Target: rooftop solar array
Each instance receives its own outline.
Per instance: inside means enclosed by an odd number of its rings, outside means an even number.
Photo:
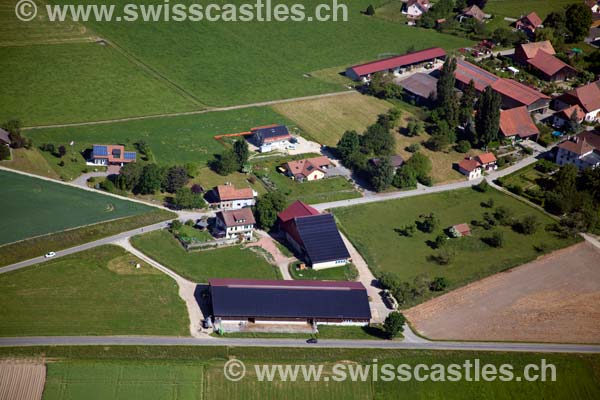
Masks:
[[[136,158],[136,153],[134,152],[125,152],[124,154],[124,158],[128,160],[135,160]]]
[[[288,128],[284,125],[281,125],[272,127],[264,128],[260,128],[255,130],[254,133],[257,134],[264,139],[289,135],[289,133]]]
[[[210,289],[212,300],[213,313],[214,317],[271,318],[325,318],[349,320],[369,320],[371,315],[366,288],[349,288],[333,287],[329,289],[325,286],[317,287],[308,286],[304,288],[279,286],[259,285],[247,285],[211,285]]]
[[[108,147],[104,145],[93,145],[93,155],[96,156],[108,156]]]
[[[302,241],[307,254],[313,264],[350,258],[349,253],[336,226],[334,218],[331,214],[323,214],[313,216],[297,218],[295,221],[298,233]]]

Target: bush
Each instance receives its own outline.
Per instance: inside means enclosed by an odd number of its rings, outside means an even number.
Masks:
[[[373,6],[374,5],[369,5],[366,10],[365,13],[366,15],[371,16],[375,15],[375,10]]]
[[[445,277],[435,277],[431,283],[430,284],[429,289],[434,292],[441,291],[445,290],[448,286],[448,283]]]
[[[528,155],[532,155],[533,154],[533,150],[531,148],[527,147],[523,147],[523,152]]]
[[[190,219],[186,221],[185,224],[186,226],[193,227],[195,224],[194,220]]]
[[[400,312],[394,311],[387,316],[385,320],[383,325],[383,329],[389,339],[393,339],[393,338],[398,336],[404,329],[404,325],[406,322],[406,318]]]
[[[504,236],[502,232],[497,231],[492,233],[492,235],[483,239],[484,242],[489,245],[496,248],[500,248],[504,246],[505,241]]]
[[[172,221],[170,225],[171,231],[175,231],[179,230],[183,226],[181,222],[177,219],[176,219]]]
[[[428,175],[426,176],[422,176],[417,178],[418,182],[426,186],[431,187],[433,184],[433,180],[430,175],[429,177]]]
[[[514,185],[509,185],[507,188],[509,191],[517,195],[521,196],[523,193],[523,189],[520,185],[516,184],[512,184]]]
[[[502,225],[512,225],[513,219],[513,214],[512,210],[506,207],[502,206],[496,208],[493,215],[496,220],[497,221]]]
[[[455,256],[455,252],[445,247],[441,249],[436,253],[428,257],[429,260],[438,264],[439,265],[446,265],[450,264],[453,260]]]
[[[111,193],[115,191],[115,187],[113,182],[112,181],[108,179],[104,179],[100,184],[100,187],[101,189]]]
[[[489,190],[489,185],[486,180],[481,181],[479,184],[474,186],[474,189],[482,193],[488,192]]]
[[[456,151],[460,153],[465,153],[471,150],[471,144],[469,141],[465,140],[461,140],[457,143],[456,147]]]
[[[539,224],[537,217],[533,215],[524,216],[520,221],[516,223],[514,227],[517,232],[527,235],[531,235],[537,231]]]
[[[407,151],[411,153],[415,153],[420,150],[421,147],[419,143],[414,143],[410,145],[406,148]]]

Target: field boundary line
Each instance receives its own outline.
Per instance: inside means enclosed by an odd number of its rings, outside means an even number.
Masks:
[[[310,100],[344,95],[359,94],[357,91],[346,91],[332,92],[323,94],[283,99],[237,105],[222,107],[205,108],[199,110],[169,113],[155,114],[151,115],[127,117],[114,119],[93,121],[62,124],[45,125],[31,126],[22,128],[23,131],[28,131],[42,129],[62,128],[88,126],[142,120],[164,118],[205,114],[206,113],[230,111],[249,108],[269,106],[277,104],[288,103],[299,101]]]
[[[183,97],[200,107],[208,107],[206,105],[192,94],[165,76],[160,73],[152,67],[128,52],[118,44],[108,39],[102,38],[102,40],[112,47],[130,62],[143,70],[149,75],[155,79],[164,83],[171,87]]]

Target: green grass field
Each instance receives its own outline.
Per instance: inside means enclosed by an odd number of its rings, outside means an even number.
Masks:
[[[239,246],[228,247],[219,249],[190,252],[186,252],[176,239],[168,231],[157,231],[133,237],[131,241],[136,248],[162,264],[188,279],[201,283],[207,282],[209,278],[244,278],[263,279],[279,279],[279,270],[271,265],[262,257],[249,249],[243,249]]]
[[[400,398],[417,399],[524,399],[541,398],[550,400],[567,399],[596,399],[600,394],[599,356],[595,355],[581,355],[424,351],[368,349],[324,349],[196,347],[164,347],[112,346],[106,349],[79,346],[74,348],[0,348],[3,354],[23,356],[41,354],[59,359],[49,363],[44,400],[67,400],[112,398],[119,399],[249,399],[396,399]],[[492,364],[498,367],[503,364],[512,364],[516,375],[520,377],[526,364],[540,364],[542,359],[557,367],[557,382],[501,382],[469,381],[449,382],[416,381],[404,382],[396,381],[336,382],[331,379],[327,382],[307,382],[302,379],[296,382],[257,382],[254,366],[258,364],[323,364],[323,374],[329,377],[334,363],[341,362],[351,366],[372,364],[375,358],[380,366],[387,363],[394,365],[406,364],[412,366],[419,364],[463,364],[467,360],[479,359],[482,364]],[[223,373],[223,365],[229,357],[239,358],[247,365],[246,377],[238,382],[227,381]]]
[[[91,335],[188,335],[189,325],[187,313],[184,303],[179,297],[177,284],[170,278],[115,246],[104,246],[0,275],[0,336]],[[135,269],[135,263],[142,263],[141,269]]]
[[[0,47],[0,81],[2,85],[0,100],[0,121],[15,118],[21,119],[26,126],[75,122],[95,120],[105,120],[130,116],[149,115],[196,109],[201,108],[130,61],[110,45],[103,46],[96,43],[69,43],[64,44]]]
[[[94,193],[43,180],[5,171],[0,171],[0,180],[2,184],[0,191],[2,199],[0,239],[0,245],[37,236],[130,216],[143,214],[153,210],[154,208],[140,204]]]
[[[355,280],[358,273],[355,266],[351,264],[339,267],[329,268],[318,270],[314,270],[311,268],[307,268],[303,270],[299,270],[295,264],[290,264],[289,271],[293,279],[302,280],[337,280],[335,281],[344,280],[348,281],[351,280]]]
[[[63,363],[52,363],[48,365],[47,375],[43,399],[48,400],[62,400],[83,398],[91,400],[97,399],[130,400],[144,400],[148,399],[175,400],[202,399],[204,375],[204,368],[202,364],[162,363],[91,362],[67,362]]]
[[[516,18],[534,11],[543,19],[552,11],[559,11],[570,4],[577,3],[580,1],[574,0],[529,0],[525,1],[517,0],[489,0],[486,5],[485,12],[493,14],[498,18],[511,17]]]
[[[0,266],[8,265],[35,257],[41,256],[50,251],[57,251],[76,246],[127,231],[175,218],[177,214],[164,210],[157,209],[143,214],[95,224],[32,238],[9,244],[0,247]]]
[[[267,107],[245,109],[196,115],[150,119],[89,126],[32,130],[25,133],[31,138],[36,146],[46,143],[67,144],[74,140],[74,150],[79,152],[90,148],[94,144],[105,144],[118,143],[132,146],[136,141],[143,140],[149,145],[158,163],[169,165],[191,162],[203,167],[215,154],[223,152],[224,146],[212,137],[216,135],[248,131],[251,127],[278,123],[287,124],[287,120]],[[81,168],[85,167],[83,158],[81,158]]]
[[[349,22],[300,22],[266,23],[257,21],[242,23],[200,23],[188,22],[147,24],[142,22],[123,24],[94,23],[91,28],[114,41],[136,57],[194,95],[204,103],[212,106],[238,104],[307,95],[343,89],[340,85],[324,82],[304,75],[316,70],[373,59],[382,54],[403,52],[411,45],[421,48],[436,46],[451,48],[463,47],[468,41],[430,32],[424,36],[420,30],[363,16],[360,12],[370,3],[365,0],[344,3],[349,7]],[[319,0],[308,0],[302,3],[312,12]],[[235,5],[243,0],[234,0]]]
[[[290,203],[296,200],[300,200],[308,204],[313,204],[361,197],[361,195],[345,177],[335,177],[312,181],[299,182],[291,179],[277,170],[279,166],[290,160],[300,159],[318,156],[317,154],[302,154],[302,155],[290,157],[276,157],[257,161],[253,163],[253,171],[256,176],[265,179],[273,185],[273,189],[281,192],[287,197]]]
[[[280,104],[273,106],[275,110],[291,120],[303,130],[304,134],[312,140],[324,145],[335,147],[343,134],[347,130],[355,130],[361,133],[370,125],[376,122],[378,115],[386,112],[393,106],[389,103],[371,96],[359,95],[354,92],[343,96],[338,96],[313,100],[306,100]]]
[[[512,197],[491,189],[484,194],[469,188],[453,191],[333,210],[342,229],[366,259],[375,272],[393,272],[402,280],[412,282],[414,277],[423,274],[430,278],[441,276],[448,278],[451,289],[531,260],[540,255],[533,246],[545,244],[547,252],[573,244],[576,240],[564,240],[545,230],[546,225],[554,222],[550,217]],[[510,227],[501,226],[486,231],[471,224],[471,220],[481,220],[484,212],[493,210],[481,206],[489,199],[493,199],[495,207],[502,206],[511,209],[517,219],[529,214],[536,216],[541,225],[533,235],[526,235],[514,232]],[[459,223],[470,223],[474,236],[450,240],[447,246],[455,251],[455,258],[449,265],[441,266],[427,259],[436,252],[428,245],[442,230]],[[418,220],[420,215],[432,212],[440,219],[440,227],[429,235],[417,230],[413,237],[402,236],[394,231]],[[480,240],[495,231],[501,231],[506,241],[503,248],[493,248]]]

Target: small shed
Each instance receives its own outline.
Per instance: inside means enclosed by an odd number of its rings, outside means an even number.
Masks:
[[[453,237],[471,236],[471,231],[469,225],[466,223],[463,223],[452,226],[450,229],[450,232]]]

